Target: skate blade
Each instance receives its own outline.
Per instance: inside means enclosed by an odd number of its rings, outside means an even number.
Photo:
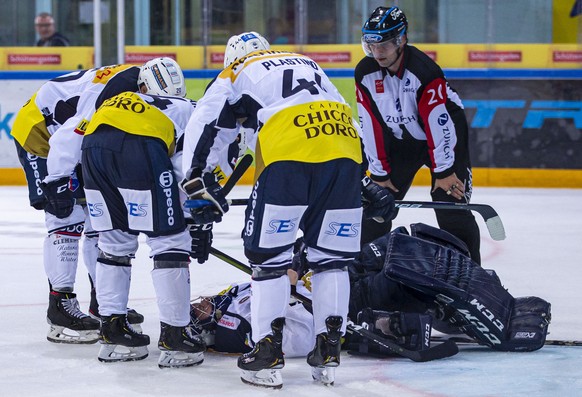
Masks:
[[[335,367],[312,367],[312,376],[314,380],[323,384],[327,386],[333,386],[335,379]]]
[[[128,347],[119,345],[111,344],[102,344],[98,356],[98,360],[102,362],[108,363],[113,362],[118,362],[135,361],[145,359],[148,355],[148,351],[147,346],[132,347]]]
[[[204,352],[193,353],[189,353],[178,351],[161,351],[161,353],[158,361],[158,365],[160,369],[169,368],[174,368],[189,367],[201,364],[204,360]]]
[[[241,370],[241,379],[243,383],[255,386],[274,389],[281,389],[283,385],[282,375],[280,370],[274,369],[262,369],[264,370],[257,371]]]
[[[86,330],[80,331],[74,330],[61,326],[50,324],[50,328],[47,336],[47,340],[53,343],[74,344],[92,344],[96,343],[99,339],[99,330]]]

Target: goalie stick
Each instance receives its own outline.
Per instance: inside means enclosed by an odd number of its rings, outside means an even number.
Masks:
[[[416,362],[424,362],[449,357],[458,353],[458,348],[454,341],[446,341],[438,345],[425,350],[418,351],[406,349],[386,338],[384,338],[370,331],[359,325],[349,322],[347,325],[347,332],[358,335],[401,356],[408,358]],[[214,256],[250,275],[252,274],[252,269],[243,263],[211,246],[210,253]],[[306,305],[312,306],[311,300],[292,289],[292,295]]]
[[[453,341],[458,344],[462,344],[479,345],[485,346],[485,345],[474,339],[468,337],[458,336],[450,336],[445,335],[441,336],[431,336],[431,342],[443,342],[449,340]],[[567,346],[582,347],[582,341],[578,340],[552,340],[546,339],[544,346]]]
[[[484,204],[474,204],[442,202],[405,201],[395,201],[395,207],[400,208],[423,208],[445,210],[465,210],[474,211],[480,214],[484,220],[490,235],[493,240],[500,241],[506,238],[505,230],[502,221],[498,214],[491,206]],[[208,204],[207,200],[188,200],[184,203],[186,208],[195,208]],[[247,205],[249,199],[232,199],[227,200],[230,206]]]

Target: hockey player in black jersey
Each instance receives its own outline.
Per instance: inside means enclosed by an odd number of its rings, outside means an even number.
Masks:
[[[469,203],[472,192],[472,175],[468,144],[468,125],[460,98],[449,85],[440,67],[427,55],[408,43],[408,20],[399,7],[377,7],[362,28],[362,45],[366,55],[355,68],[356,95],[365,151],[372,180],[391,191],[396,200],[401,200],[409,189],[416,173],[424,165],[430,169],[432,179],[431,194],[433,201],[460,203]],[[471,211],[435,210],[439,226],[465,242],[474,261],[480,264],[480,232]],[[364,243],[382,235],[391,229],[391,222],[380,223],[365,219],[363,227]]]

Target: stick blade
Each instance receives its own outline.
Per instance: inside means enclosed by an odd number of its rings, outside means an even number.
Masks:
[[[499,216],[495,216],[490,218],[485,221],[487,228],[492,239],[496,241],[500,241],[505,240],[506,236],[504,226]]]

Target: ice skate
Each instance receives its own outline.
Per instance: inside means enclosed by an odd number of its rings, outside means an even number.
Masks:
[[[283,385],[280,369],[284,367],[284,359],[282,349],[282,332],[284,324],[284,318],[276,318],[271,324],[272,334],[265,337],[256,344],[252,351],[241,356],[238,360],[238,366],[241,370],[241,379],[243,383],[266,388],[280,389]]]
[[[142,331],[141,325],[144,320],[144,316],[133,309],[127,307],[127,320],[137,332],[141,333]],[[93,287],[91,290],[91,299],[89,307],[88,315],[92,318],[101,321],[99,310],[99,306],[96,297],[96,292]]]
[[[126,315],[119,315],[103,316],[101,330],[101,347],[98,356],[98,360],[102,362],[110,362],[133,361],[144,359],[148,356],[148,351],[147,346],[150,342],[149,336],[136,332],[128,322]]]
[[[206,346],[202,337],[197,335],[193,335],[189,327],[177,327],[161,322],[161,332],[158,346],[161,352],[158,364],[160,368],[172,368],[187,367],[201,364],[204,359],[204,353]]]
[[[331,316],[326,319],[327,332],[322,333],[317,335],[315,348],[308,355],[307,362],[312,368],[312,375],[313,379],[326,385],[333,385],[335,380],[335,367],[339,366],[340,362],[341,344],[341,328],[343,320],[338,316]]]
[[[81,344],[91,344],[96,343],[99,339],[99,329],[100,325],[99,321],[93,319],[80,310],[78,301],[75,293],[64,293],[55,291],[51,291],[49,295],[49,307],[47,311],[47,321],[50,326],[47,336],[47,340],[54,343]]]

